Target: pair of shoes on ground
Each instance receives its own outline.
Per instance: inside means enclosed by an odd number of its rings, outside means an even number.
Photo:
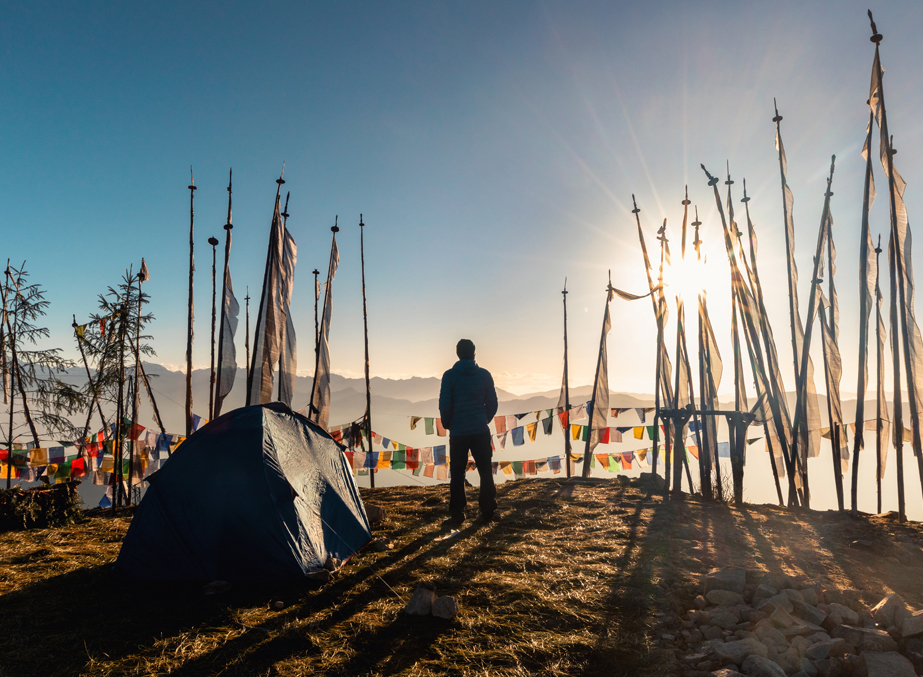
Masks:
[[[499,521],[500,517],[499,513],[496,510],[488,512],[482,512],[478,518],[478,522],[483,523],[494,523]]]

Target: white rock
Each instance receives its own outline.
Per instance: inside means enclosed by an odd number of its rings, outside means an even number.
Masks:
[[[864,652],[859,660],[863,660],[867,669],[867,673],[868,677],[916,677],[916,673],[910,661],[896,652]]]
[[[907,637],[923,634],[923,611],[919,611],[905,617],[901,627],[902,636],[906,638]]]
[[[746,659],[741,667],[743,673],[749,677],[785,677],[786,673],[781,666],[767,658],[755,655],[751,655]]]
[[[432,616],[449,620],[455,617],[459,610],[458,604],[454,597],[448,596],[442,596],[436,598],[432,603]],[[664,634],[664,639],[668,636]]]
[[[716,570],[707,574],[705,580],[705,590],[706,594],[713,590],[727,590],[743,594],[746,581],[746,571],[742,569],[728,569],[724,570]]]
[[[739,593],[728,590],[716,589],[708,592],[706,596],[707,601],[718,606],[727,606],[740,605],[744,604],[744,597]]]
[[[870,610],[871,616],[883,627],[888,627],[894,625],[899,627],[907,614],[907,608],[903,599],[896,593],[890,593],[884,597],[881,601]]]
[[[832,603],[828,605],[829,610],[828,615],[838,615],[842,620],[843,624],[855,626],[859,624],[859,617],[857,613],[848,607],[837,603]]]
[[[408,615],[423,616],[431,615],[433,603],[436,599],[435,587],[431,584],[427,583],[421,583],[416,586],[410,600],[404,610]]]
[[[735,641],[725,643],[714,647],[714,651],[722,658],[734,663],[739,666],[751,655],[757,655],[765,658],[768,654],[768,650],[766,646],[759,641],[751,637],[746,639]]]

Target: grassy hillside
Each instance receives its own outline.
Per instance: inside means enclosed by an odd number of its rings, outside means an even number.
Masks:
[[[71,527],[0,534],[0,675],[567,675],[682,675],[682,639],[668,646],[661,638],[680,612],[690,608],[703,572],[723,565],[822,578],[844,588],[900,593],[911,605],[923,606],[921,525],[900,525],[880,517],[851,518],[832,513],[790,512],[769,506],[748,506],[741,510],[689,500],[665,502],[639,481],[622,479],[581,484],[553,478],[514,481],[498,486],[502,520],[486,525],[469,522],[452,538],[439,540],[445,504],[423,505],[447,497],[446,486],[362,490],[364,501],[384,507],[388,515],[375,534],[394,546],[379,553],[367,546],[328,585],[237,586],[217,595],[204,596],[202,585],[129,585],[108,575],[132,515],[89,512],[84,521]],[[408,617],[401,612],[416,583],[431,581],[439,594],[457,597],[460,614],[452,621]],[[869,552],[848,547],[858,537],[875,543]]]

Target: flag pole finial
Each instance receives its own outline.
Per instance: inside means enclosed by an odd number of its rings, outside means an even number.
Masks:
[[[338,215],[335,215],[335,224],[332,228],[331,226],[331,230],[334,234],[340,231],[339,230],[337,223],[338,223]]]
[[[194,182],[193,168],[191,164],[190,167],[191,183],[188,187],[190,191],[193,191],[197,189],[197,188],[194,183]]]
[[[636,214],[636,215],[642,211],[638,208],[635,196],[636,195],[632,194],[632,198],[634,209],[633,207],[632,213]]]
[[[360,225],[359,223],[360,228],[364,228],[363,216],[361,212],[360,215]]]
[[[566,295],[568,293],[566,287],[567,281],[567,277],[565,277],[564,287],[562,293],[564,295]]]
[[[214,247],[218,245],[219,244],[219,240],[213,236],[212,236],[208,238],[208,243]]]
[[[744,177],[743,182],[743,193],[744,197],[741,200],[741,202],[746,203],[750,201],[750,197],[747,196],[746,187],[746,181]]]
[[[685,188],[685,199],[680,203],[684,206],[688,206],[691,203],[688,198],[688,185],[686,185]]]
[[[290,192],[287,192],[285,203],[281,216],[287,221],[287,219],[289,216],[288,211],[287,213],[287,208],[289,200]]]
[[[229,184],[227,188],[228,194],[229,195],[227,223],[223,227],[226,231],[230,231],[233,227],[232,222],[232,207],[231,203],[232,193],[232,167],[229,173]]]
[[[281,171],[279,179],[276,180],[276,183],[281,187],[285,182],[283,178],[284,174],[285,164],[284,160],[283,162],[282,171]]]
[[[729,161],[726,161],[727,173],[727,180],[725,181],[725,185],[733,185],[734,181],[731,178],[729,170]]]
[[[872,14],[871,10],[868,10],[868,14],[873,34],[869,40],[876,44],[876,46],[879,45],[883,37],[878,31],[877,27]]]
[[[879,232],[878,239],[878,243],[874,250],[876,254],[880,254],[882,250],[881,245],[881,235]]]
[[[835,166],[835,155],[831,155],[831,160],[830,173],[827,180],[827,190],[824,195],[827,197],[832,197],[834,194],[830,189]]]
[[[778,112],[777,102],[775,96],[773,100],[774,102],[775,117],[771,120],[779,125],[778,124],[783,118]]]
[[[708,171],[704,166],[704,164],[700,164],[700,166],[703,170],[708,178],[709,179],[708,184],[710,187],[714,187],[718,182],[718,178],[711,175]]]

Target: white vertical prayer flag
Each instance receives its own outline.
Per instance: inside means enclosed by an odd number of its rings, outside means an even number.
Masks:
[[[330,382],[331,374],[329,338],[332,312],[332,285],[339,261],[339,257],[336,239],[336,233],[334,232],[327,278],[327,282],[325,286],[325,300],[320,329],[320,337],[311,403],[311,420],[321,427],[326,429],[329,420],[330,402]]]

